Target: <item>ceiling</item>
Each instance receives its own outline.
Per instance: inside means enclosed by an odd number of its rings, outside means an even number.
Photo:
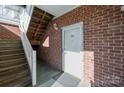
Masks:
[[[56,17],[58,17],[74,9],[80,5],[37,5],[35,6],[43,10],[44,10],[49,13],[55,16]]]

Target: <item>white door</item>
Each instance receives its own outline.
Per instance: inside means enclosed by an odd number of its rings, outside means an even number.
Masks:
[[[63,68],[64,72],[66,72],[80,79],[83,79],[83,52],[82,54],[83,48],[83,34],[82,25],[84,24],[80,23],[79,23],[72,25],[61,28],[63,29]]]

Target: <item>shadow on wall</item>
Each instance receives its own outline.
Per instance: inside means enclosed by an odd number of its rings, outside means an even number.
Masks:
[[[42,62],[46,62],[47,63],[53,67],[57,69],[60,69],[60,71],[62,67],[61,60],[61,55],[62,57],[61,50],[61,32],[57,31],[52,28],[52,26],[48,27],[48,28],[42,40],[42,44],[39,46],[38,51],[38,59],[42,61]]]
[[[51,50],[50,49],[50,43],[49,45],[50,40],[50,36],[46,34],[45,35],[43,38],[43,41],[41,43],[40,48],[39,46],[37,53],[38,51],[38,60],[41,60],[41,62],[46,62],[47,64],[47,60],[46,57],[48,56],[47,51]]]
[[[20,38],[20,31],[18,27],[18,26],[11,25],[0,23],[0,39],[3,40],[19,40]]]

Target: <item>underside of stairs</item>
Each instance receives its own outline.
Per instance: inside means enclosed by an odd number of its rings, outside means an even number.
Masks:
[[[28,65],[24,52],[22,45],[20,40],[0,40],[0,87],[24,87],[33,85],[31,83],[31,78],[29,69]]]
[[[54,16],[48,13],[47,12],[40,9],[36,7],[34,7],[31,19],[27,33],[27,35],[30,41],[31,45],[40,45],[42,41],[44,35],[45,35],[47,27],[48,27],[49,23],[52,19]]]

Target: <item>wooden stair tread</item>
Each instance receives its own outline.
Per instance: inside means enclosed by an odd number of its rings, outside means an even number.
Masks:
[[[1,50],[0,52],[0,56],[3,55],[8,55],[20,53],[24,53],[24,50],[22,49],[11,49],[7,50]]]
[[[21,58],[25,58],[25,53],[21,52],[23,53],[18,53],[8,54],[0,55],[0,61],[8,60]]]
[[[1,50],[0,52],[4,52],[13,51],[25,51],[22,49],[10,49],[8,50]]]
[[[0,50],[4,48],[22,48],[22,45],[12,44],[3,44],[1,45],[0,46]]]
[[[0,68],[0,71],[3,71],[15,68],[21,67],[25,65],[27,65],[27,63],[21,63],[23,64],[15,65],[10,67]]]
[[[26,76],[22,78],[14,81],[14,82],[11,83],[6,85],[6,87],[19,87],[26,86],[30,84],[31,84],[31,80],[30,76]]]
[[[3,43],[21,43],[21,41],[19,40],[0,40],[0,44]]]
[[[2,63],[0,61],[0,68],[4,68],[9,66],[10,67],[18,64],[18,65],[26,62],[26,60],[24,59],[22,60],[15,60],[7,62],[8,60],[7,61]]]
[[[18,55],[24,55],[24,53],[17,53],[15,54],[10,54],[4,55],[0,55],[0,57],[5,57]]]
[[[5,63],[16,61],[22,60],[26,60],[26,58],[20,58],[16,59],[6,60],[0,61],[0,64]]]
[[[4,80],[0,82],[0,86],[3,85],[1,86],[6,86],[10,84],[11,84],[16,85],[12,83],[18,83],[18,80],[20,80],[24,77],[30,76],[28,72],[24,71],[24,72],[17,73],[16,76],[14,75],[16,77],[11,76],[10,78],[5,80],[4,82]],[[24,83],[24,81],[21,81],[21,83]],[[12,86],[13,85],[11,85],[11,86]]]
[[[22,75],[20,74],[25,74],[29,73],[29,71],[25,69],[26,70],[18,71],[17,72],[10,75],[1,76],[0,78],[0,82],[4,80],[5,80],[12,78],[16,78],[14,77],[18,78],[18,76]]]
[[[27,67],[27,65],[22,66],[17,68],[14,68],[2,71],[0,71],[0,77],[3,76],[15,73],[18,71],[29,69]]]
[[[22,87],[26,86],[31,85],[31,81],[32,83],[30,73],[30,72],[27,61],[25,55],[24,50],[22,46],[22,44],[20,40],[0,40],[0,85],[1,87],[8,86],[24,86]],[[29,77],[30,79],[28,79]]]
[[[9,47],[5,46],[3,46],[1,47],[0,45],[0,51],[4,50],[8,50],[19,49],[24,49],[22,47],[18,46],[19,47],[13,46],[7,46]]]

